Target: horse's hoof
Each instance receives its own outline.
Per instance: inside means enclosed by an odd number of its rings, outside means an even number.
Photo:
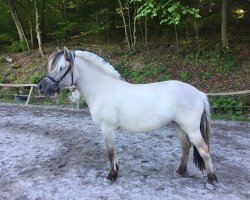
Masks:
[[[209,173],[207,176],[207,183],[214,185],[216,181],[217,184],[218,182],[217,176],[213,173]]]
[[[111,181],[113,182],[116,181],[118,173],[116,172],[118,171],[112,171],[114,172],[109,172],[108,177],[107,175],[106,179]]]
[[[216,189],[217,188],[217,184],[212,184],[207,182],[205,185],[205,188],[212,191]]]
[[[180,176],[185,176],[187,173],[187,168],[180,168],[176,170],[176,171],[174,172]]]
[[[178,178],[179,177],[185,177],[187,174],[187,169],[186,168],[184,169],[179,168],[179,169],[174,172],[174,177]]]
[[[210,190],[215,190],[217,187],[218,180],[216,175],[213,173],[211,173],[207,175],[207,179],[206,188]]]
[[[174,178],[179,178],[187,176],[186,175],[186,172],[185,174],[181,174],[177,171],[175,171],[174,174]]]

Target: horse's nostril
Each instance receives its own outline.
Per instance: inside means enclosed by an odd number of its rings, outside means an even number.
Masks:
[[[42,85],[40,84],[38,88],[41,92],[43,89]]]

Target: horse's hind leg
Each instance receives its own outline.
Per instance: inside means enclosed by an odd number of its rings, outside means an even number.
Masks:
[[[115,147],[115,130],[112,128],[104,126],[101,127],[104,135],[107,147],[109,162],[110,160],[110,168],[109,173],[107,177],[108,180],[115,181],[117,177],[118,171],[118,166],[116,158]]]
[[[191,145],[191,144],[187,136],[186,132],[184,132],[177,124],[176,126],[176,133],[181,145],[182,153],[181,162],[179,167],[176,172],[180,175],[184,176],[186,174],[187,170],[187,164],[189,157],[189,153]]]
[[[217,178],[213,171],[213,168],[208,146],[204,140],[199,129],[197,131],[189,133],[188,134],[190,141],[193,143],[194,147],[194,161],[196,165],[201,171],[204,169],[206,170],[207,174],[207,181],[208,183],[213,185],[215,183],[213,182],[218,182]],[[198,158],[201,157],[202,159]],[[199,152],[196,152],[197,151]]]

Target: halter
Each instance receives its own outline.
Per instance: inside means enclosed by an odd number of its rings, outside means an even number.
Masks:
[[[53,83],[51,86],[51,89],[54,91],[58,91],[59,89],[59,84],[62,80],[70,71],[72,67],[72,65],[74,62],[75,55],[74,52],[71,52],[70,55],[70,57],[66,57],[66,61],[70,62],[70,65],[63,75],[57,80],[56,80],[52,77],[48,75],[49,76],[44,76],[50,79]],[[73,84],[73,72],[71,72],[71,87]]]

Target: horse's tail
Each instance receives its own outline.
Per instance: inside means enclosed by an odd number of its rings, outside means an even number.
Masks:
[[[208,146],[208,150],[209,150],[210,138],[210,130],[211,126],[210,117],[210,108],[207,96],[205,95],[207,94],[202,93],[202,97],[204,104],[204,110],[201,117],[200,126],[200,131],[203,138],[205,142]],[[203,159],[199,153],[196,147],[194,145],[194,152],[193,161],[196,166],[202,171],[205,170],[205,163]]]

